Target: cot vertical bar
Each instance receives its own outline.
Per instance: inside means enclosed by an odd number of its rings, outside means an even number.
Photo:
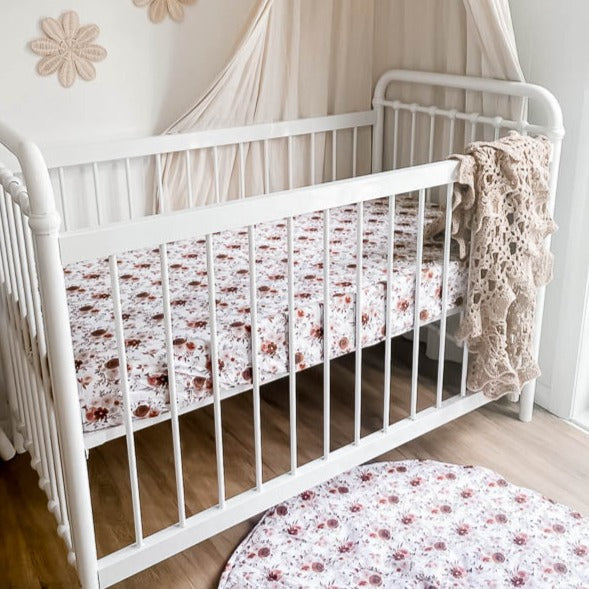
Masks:
[[[270,191],[270,180],[269,157],[269,143],[267,139],[264,139],[263,144],[264,169],[264,190],[267,195]]]
[[[111,290],[114,312],[115,330],[117,341],[117,347],[119,366],[119,375],[124,407],[123,416],[126,438],[132,501],[135,536],[137,546],[141,546],[143,542],[143,537],[136,456],[130,400],[127,370],[127,364],[121,302],[117,262],[117,257],[113,255],[108,258],[111,281]]]
[[[0,214],[2,218],[2,234],[4,241],[4,248],[2,248],[2,254],[6,261],[5,265],[7,282],[12,300],[8,301],[9,310],[13,323],[13,328],[17,329],[18,318],[15,316],[16,312],[14,307],[18,299],[18,293],[15,274],[13,249],[11,235],[9,228],[8,214],[7,210],[9,205],[6,201],[10,198],[8,192],[5,192],[3,187],[0,187]],[[35,439],[31,421],[22,378],[22,367],[15,347],[11,346],[9,348],[13,364],[13,372],[17,389],[17,402],[19,405],[20,419],[24,421],[25,434],[24,446],[31,454],[32,460],[35,447]]]
[[[390,423],[391,376],[392,370],[392,310],[392,305],[394,250],[395,217],[396,199],[395,195],[391,195],[388,200],[388,219],[387,254],[387,281],[385,311],[385,364],[384,383],[383,428],[384,432],[388,431]]]
[[[450,253],[451,237],[452,205],[453,185],[448,183],[446,194],[446,200],[444,242],[443,256],[442,283],[441,317],[440,321],[439,348],[437,374],[436,407],[441,408],[443,397],[445,350],[447,323],[448,289],[448,274]]]
[[[457,111],[454,108],[449,114],[450,119],[449,120],[449,130],[448,145],[447,154],[448,156],[452,154],[454,150],[455,128],[455,124]]]
[[[239,157],[239,183],[240,199],[245,199],[245,165],[244,150],[244,146],[241,141],[238,145]]]
[[[8,236],[8,232],[5,207],[5,190],[0,185],[0,224],[2,229],[0,236],[2,243],[0,249],[5,285],[4,295],[5,297],[6,310],[11,326],[8,333],[11,333],[15,322],[13,318],[14,310],[12,298],[13,298],[12,272],[8,253],[9,249]],[[19,378],[14,346],[8,344],[7,348],[15,387],[15,392],[19,422],[17,427],[24,430],[23,441],[25,448],[30,447],[32,440],[26,438],[31,437],[28,430],[27,415],[25,414],[22,396],[20,390]]]
[[[413,350],[412,359],[412,369],[411,388],[410,417],[414,420],[417,410],[418,379],[419,361],[420,325],[420,314],[421,282],[423,251],[424,217],[425,207],[425,190],[420,188],[419,193],[418,217],[417,221],[418,225],[417,241],[415,287],[414,308]]]
[[[55,495],[54,474],[52,466],[48,433],[46,412],[41,410],[41,397],[38,384],[38,375],[40,371],[40,365],[38,361],[38,351],[35,345],[35,337],[36,333],[35,322],[30,284],[29,266],[24,237],[24,230],[23,225],[24,215],[20,207],[13,200],[12,207],[13,223],[16,229],[16,236],[18,247],[24,295],[24,307],[21,311],[23,318],[23,340],[31,352],[34,372],[31,376],[30,366],[27,366],[27,375],[39,432],[41,458],[44,476],[39,482],[39,486],[46,492],[51,501]],[[49,484],[49,489],[45,488]]]
[[[69,216],[67,210],[67,200],[65,188],[65,183],[64,172],[63,167],[58,167],[58,177],[60,192],[60,198],[62,210],[63,220],[63,227],[64,231],[68,230],[70,226],[69,221]]]
[[[297,424],[296,401],[296,342],[295,319],[295,277],[294,244],[294,233],[293,218],[289,217],[287,221],[288,277],[288,349],[289,371],[289,413],[291,474],[296,474],[297,466]]]
[[[191,152],[188,150],[184,150],[184,159],[186,174],[186,181],[187,185],[188,199],[189,206],[191,209],[194,205],[194,199],[192,183],[191,160]]]
[[[499,139],[500,135],[500,130],[501,126],[503,123],[504,119],[498,116],[493,119],[494,135],[494,140],[496,141]]]
[[[353,130],[352,151],[352,177],[357,177],[357,148],[358,132],[358,128],[354,126]]]
[[[158,193],[160,208],[161,212],[165,212],[167,208],[165,203],[162,178],[162,174],[161,153],[155,154],[156,169],[157,185]]]
[[[354,440],[356,445],[360,442],[361,434],[361,412],[362,390],[362,329],[363,279],[363,203],[358,203],[357,208],[357,235],[356,268],[356,306],[355,329],[355,393]]]
[[[214,145],[213,150],[213,158],[214,178],[215,200],[216,204],[220,202],[220,185],[219,172],[218,151],[218,147]]]
[[[170,301],[167,244],[160,244],[160,255],[161,277],[166,344],[167,365],[169,393],[169,403],[171,418],[171,423],[176,482],[179,524],[184,528],[186,521],[185,500],[183,476],[182,457],[180,441],[178,406],[176,383],[175,362],[173,346],[173,331]]]
[[[394,128],[393,133],[393,169],[397,169],[398,165],[398,141],[399,119],[399,106],[397,101],[393,102],[394,116],[394,120],[393,124]]]
[[[323,408],[324,413],[323,418],[323,452],[324,458],[328,458],[330,451],[330,353],[330,287],[330,210],[325,210],[323,215],[324,231],[323,240],[324,244],[323,273],[324,286],[323,291],[324,302],[323,309]]]
[[[131,174],[130,171],[130,162],[129,158],[125,158],[125,172],[126,186],[128,209],[128,214],[130,220],[134,218],[134,214],[132,202]]]
[[[222,510],[225,506],[225,487],[223,442],[221,401],[219,375],[219,364],[217,330],[216,297],[215,271],[213,253],[213,235],[207,234],[206,241],[207,275],[209,304],[210,343],[211,367],[213,390],[216,459],[217,469],[218,496],[219,506]]]
[[[56,213],[54,196],[46,165],[38,148],[33,143],[23,142],[20,146],[19,158],[29,193],[31,214],[28,221],[32,231],[37,264],[41,299],[43,304],[46,335],[48,349],[60,351],[49,356],[52,391],[59,426],[60,458],[62,462],[67,496],[67,508],[70,520],[74,553],[68,554],[68,560],[75,563],[82,586],[86,589],[98,589],[98,573],[96,549],[88,474],[79,409],[79,402],[66,294],[58,238],[60,220]]]
[[[435,125],[436,121],[435,114],[435,107],[431,107],[429,110],[429,118],[430,122],[429,129],[429,141],[427,161],[430,163],[433,161],[434,154],[435,132]],[[432,189],[428,188],[426,192],[426,202],[430,203],[431,199],[431,195]]]
[[[479,115],[478,113],[473,113],[470,118],[470,141],[471,143],[475,141],[476,139],[477,126],[477,122]]]
[[[7,227],[9,238],[9,262],[15,297],[15,302],[18,301],[18,309],[15,309],[15,325],[18,329],[18,338],[20,342],[19,350],[26,350],[26,344],[24,327],[26,322],[25,300],[21,260],[19,254],[18,239],[16,233],[16,225],[14,217],[14,204],[10,194],[6,192],[5,210]],[[32,388],[29,371],[22,354],[16,354],[17,364],[22,393],[24,400],[23,404],[28,415],[30,434],[33,444],[32,461],[31,465],[36,469],[41,466],[40,476],[45,477],[46,468],[42,441],[42,435],[35,410],[34,395]]]
[[[293,171],[292,152],[292,148],[293,138],[289,134],[287,141],[287,156],[288,164],[287,162],[288,170],[288,186],[289,190],[293,188]]]
[[[260,397],[259,368],[258,355],[259,351],[258,332],[257,301],[256,262],[256,250],[254,226],[250,225],[248,229],[250,272],[251,339],[253,399],[255,469],[256,483],[256,490],[261,492],[263,484],[262,457],[261,426]]]
[[[100,203],[100,186],[98,172],[98,165],[95,161],[92,165],[93,182],[94,188],[95,200],[97,220],[97,225],[100,226],[102,225],[102,213]]]
[[[310,184],[315,186],[316,176],[316,139],[315,132],[311,132],[310,137],[310,170],[311,180]]]
[[[415,145],[416,117],[416,105],[414,103],[411,107],[411,126],[410,149],[410,161],[409,165],[412,166],[414,165]]]
[[[332,181],[335,181],[337,178],[337,131],[335,128],[332,132]]]

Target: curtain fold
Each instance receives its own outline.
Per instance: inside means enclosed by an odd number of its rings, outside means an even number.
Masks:
[[[370,109],[374,81],[387,69],[400,68],[475,75],[505,79],[523,80],[507,0],[321,0],[260,0],[244,38],[233,57],[206,93],[165,132],[176,133]],[[192,153],[190,168],[195,206],[240,197],[239,175],[240,155],[235,146],[217,150],[220,185],[216,192],[212,150],[200,150]],[[496,97],[465,96],[464,92],[439,89],[402,87],[394,89],[398,98],[482,112],[499,109],[512,116],[521,116],[521,104],[503,103]],[[264,186],[264,157],[262,145],[254,144],[245,147],[246,195],[287,188],[286,147],[285,141],[275,140],[270,147],[270,186]],[[164,159],[164,203],[159,204],[167,210],[188,207],[185,162],[180,153]],[[293,142],[296,153],[294,175],[295,185],[309,184],[310,139],[302,138]],[[330,137],[318,136],[316,146],[316,183],[332,177],[330,158],[324,158],[325,151],[330,149]],[[344,139],[337,170],[343,177],[349,174],[350,146]],[[361,136],[359,171],[369,171],[369,137]]]

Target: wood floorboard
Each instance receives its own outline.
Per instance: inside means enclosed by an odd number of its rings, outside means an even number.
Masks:
[[[430,459],[463,464],[477,464],[495,470],[514,483],[531,488],[589,514],[589,436],[538,408],[531,425],[517,421],[517,406],[502,399],[383,455],[379,460]],[[35,473],[29,468],[27,456],[22,455],[7,463],[0,463],[0,586],[15,589],[77,587],[76,577],[66,562],[65,548],[55,533],[55,521],[46,509],[46,498],[38,487]],[[133,542],[133,525],[125,441],[120,439],[90,451],[89,465],[99,556]],[[256,517],[119,584],[119,588],[139,589],[167,587],[178,589],[205,589],[215,587],[222,568],[235,547],[256,522]],[[164,423],[140,431],[136,436],[137,454],[144,532],[148,535],[178,520],[170,424]],[[181,432],[186,509],[188,516],[218,502],[213,413],[211,406],[181,417]],[[227,498],[255,486],[252,395],[247,393],[222,401]],[[289,470],[289,402],[287,382],[278,382],[262,387],[263,476],[266,481]],[[301,465],[323,454],[323,429],[322,367],[316,367],[297,375],[297,408],[298,461]],[[354,355],[332,361],[331,450],[352,442],[354,427]],[[384,347],[376,346],[363,354],[362,435],[382,428]],[[410,344],[396,339],[391,421],[403,420],[409,413]],[[434,379],[437,364],[421,355],[418,406],[420,410],[435,404]],[[459,379],[458,369],[448,362],[445,395],[457,394]]]

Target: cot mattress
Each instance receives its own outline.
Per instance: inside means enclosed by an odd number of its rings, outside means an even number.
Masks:
[[[65,274],[83,427],[86,432],[122,424],[122,399],[108,261],[103,259],[66,266]],[[169,399],[159,249],[129,252],[119,257],[118,263],[131,409],[135,419],[150,419],[168,410]],[[205,240],[197,239],[168,245],[170,293],[177,395],[180,408],[202,406],[212,402],[212,384]],[[224,395],[252,382],[250,292],[247,230],[223,232],[214,236],[220,387]],[[256,226],[256,272],[260,381],[265,383],[288,373],[288,309],[287,230],[285,222],[272,222]],[[294,218],[296,368],[300,370],[323,362],[323,215],[311,214]],[[357,207],[344,207],[331,211],[330,236],[330,358],[355,350]],[[362,347],[384,340],[387,269],[388,202],[385,198],[364,204],[362,311]],[[395,213],[394,263],[391,317],[393,334],[399,335],[413,328],[415,291],[417,214],[415,198],[398,198]],[[440,317],[442,290],[442,242],[426,239],[421,269],[420,318],[424,324]],[[452,255],[449,270],[449,309],[461,305],[466,286],[466,266]],[[427,205],[426,222],[437,213],[436,205]]]

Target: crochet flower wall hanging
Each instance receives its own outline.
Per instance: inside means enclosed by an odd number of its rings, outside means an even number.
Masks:
[[[93,63],[103,60],[107,54],[106,50],[101,46],[94,43],[98,36],[100,31],[98,26],[94,24],[80,25],[78,14],[73,11],[63,13],[60,19],[46,18],[41,21],[41,26],[44,36],[31,42],[30,47],[33,52],[41,57],[36,69],[39,75],[46,76],[56,73],[60,84],[64,87],[71,87],[78,76],[84,80],[89,81],[95,79],[96,71]]]
[[[139,7],[149,6],[148,14],[152,22],[157,23],[162,22],[168,14],[175,22],[181,22],[184,17],[184,10],[183,5],[193,5],[197,0],[133,0],[134,4]]]

